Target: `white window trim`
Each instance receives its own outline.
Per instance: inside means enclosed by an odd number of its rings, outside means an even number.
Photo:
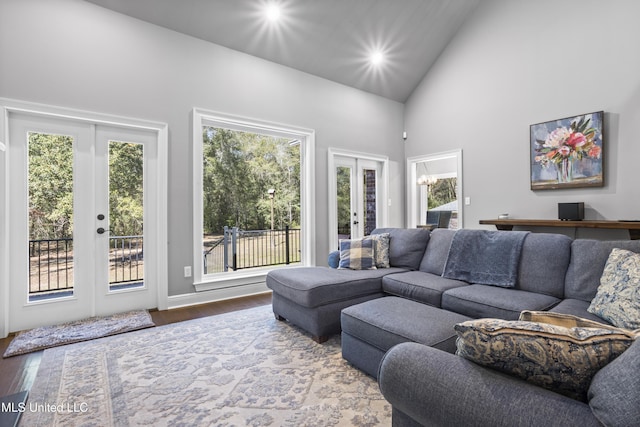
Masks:
[[[162,310],[168,309],[168,273],[167,269],[168,249],[167,191],[168,187],[167,175],[168,167],[168,125],[163,123],[54,106],[5,98],[0,98],[0,147],[2,154],[0,165],[3,175],[0,180],[0,210],[3,214],[0,223],[0,313],[0,338],[7,336],[9,324],[9,304],[8,291],[9,281],[8,254],[10,249],[7,234],[10,225],[8,215],[6,215],[8,187],[10,184],[6,162],[9,154],[5,142],[9,140],[9,113],[23,113],[48,117],[127,128],[142,129],[157,132],[159,181],[158,186],[158,203],[161,209],[157,212],[158,230],[158,242],[165,242],[158,249],[158,258],[157,309]]]
[[[328,149],[328,190],[329,210],[328,214],[329,222],[329,247],[333,250],[338,247],[338,240],[336,232],[338,226],[337,209],[337,183],[335,171],[338,162],[336,157],[344,157],[367,160],[378,162],[382,165],[380,180],[381,184],[380,195],[381,202],[379,205],[379,216],[377,219],[377,227],[385,227],[388,225],[389,211],[389,158],[386,156],[376,155],[340,149],[332,147]]]
[[[315,188],[314,184],[315,170],[315,131],[311,129],[228,114],[198,108],[194,108],[192,112],[193,168],[193,267],[194,287],[197,292],[263,283],[268,272],[275,268],[283,268],[283,266],[250,269],[242,271],[211,274],[204,275],[201,255],[202,251],[203,221],[202,187],[203,183],[202,158],[203,154],[202,135],[202,126],[209,125],[224,128],[290,138],[300,140],[301,158],[301,248],[302,252],[301,265],[310,267],[315,261]]]

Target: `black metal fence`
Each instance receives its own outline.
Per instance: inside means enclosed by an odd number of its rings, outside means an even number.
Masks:
[[[206,274],[252,268],[295,263],[301,261],[300,240],[300,229],[292,229],[288,227],[280,230],[241,230],[236,227],[225,227],[223,236],[206,243],[203,254],[204,272]]]
[[[73,239],[69,238],[53,239],[29,240],[29,293],[32,294],[45,292],[67,290],[73,288]]]
[[[134,236],[110,236],[109,266],[109,284],[136,282],[143,281],[144,275],[143,252],[143,236],[136,235]]]
[[[74,251],[72,238],[64,238],[60,239],[29,240],[29,294],[37,294],[69,290],[73,289],[74,283],[73,277],[74,269]],[[143,281],[144,276],[143,245],[143,236],[137,235],[135,236],[111,236],[109,252],[109,284],[116,284]]]
[[[276,265],[296,263],[301,261],[300,238],[300,229],[285,228],[280,230],[241,230],[236,227],[225,227],[223,236],[206,243],[203,255],[205,274]],[[29,240],[29,291],[30,295],[72,290],[74,286],[74,251],[72,238]],[[144,281],[144,259],[143,236],[111,236],[109,254],[109,285]]]

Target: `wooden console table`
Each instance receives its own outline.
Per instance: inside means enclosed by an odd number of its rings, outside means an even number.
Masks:
[[[498,230],[512,230],[514,226],[558,227],[579,228],[619,229],[624,229],[628,231],[631,240],[640,240],[640,221],[618,221],[596,220],[567,221],[557,220],[514,219],[496,219],[494,220],[480,220],[478,223],[488,225],[495,225]]]

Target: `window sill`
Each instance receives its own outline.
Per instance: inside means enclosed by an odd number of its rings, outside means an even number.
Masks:
[[[256,284],[265,283],[266,277],[269,271],[273,270],[275,268],[265,268],[261,269],[253,269],[249,271],[225,273],[207,276],[200,281],[194,283],[194,287],[197,292],[214,290]]]

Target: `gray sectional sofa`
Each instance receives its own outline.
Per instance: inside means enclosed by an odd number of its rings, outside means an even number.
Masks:
[[[273,270],[267,277],[267,284],[273,291],[273,309],[277,318],[288,320],[306,330],[319,342],[328,336],[342,331],[342,356],[356,367],[379,379],[382,392],[393,406],[393,425],[600,425],[590,405],[480,366],[453,354],[456,350],[455,324],[478,318],[517,320],[523,310],[546,311],[569,314],[603,323],[608,322],[586,311],[596,293],[607,258],[613,247],[640,252],[640,241],[619,241],[573,240],[563,234],[527,233],[520,236],[516,266],[509,271],[512,288],[478,282],[477,276],[451,275],[449,258],[455,231],[438,228],[432,232],[422,229],[376,229],[374,233],[390,233],[390,269],[352,271],[322,267]],[[593,394],[595,401],[608,402],[602,391],[624,378],[632,378],[631,387],[639,387],[640,353],[637,342],[618,359],[601,371]],[[491,278],[506,278],[503,263],[515,249],[482,256],[501,245],[491,241],[486,245],[464,250],[468,259],[480,254],[476,262]],[[640,418],[640,388],[632,389],[626,401]],[[504,239],[509,231],[485,232],[489,239]],[[462,272],[476,267],[460,266]]]

